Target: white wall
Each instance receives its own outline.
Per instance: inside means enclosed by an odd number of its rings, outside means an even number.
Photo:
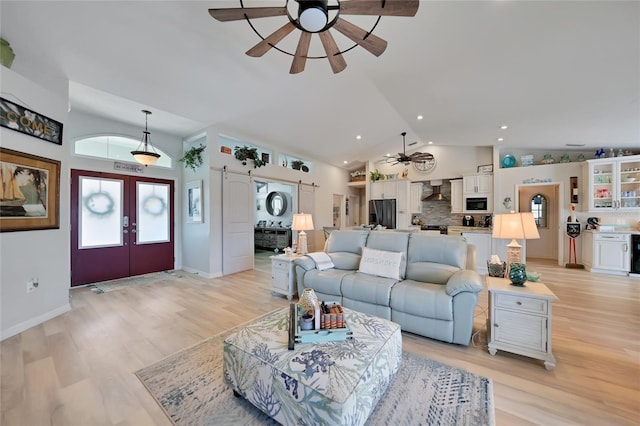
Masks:
[[[128,137],[137,140],[141,140],[144,127],[144,115],[140,113],[141,126],[133,126],[82,112],[72,111],[69,116],[67,151],[70,155],[70,169],[88,170],[127,175],[127,174],[162,179],[173,180],[175,184],[174,204],[175,224],[182,224],[184,202],[182,198],[184,190],[182,180],[184,165],[177,160],[182,157],[182,141],[180,137],[155,131],[150,122],[149,128],[151,141],[153,145],[163,151],[173,159],[173,167],[170,169],[152,166],[145,167],[142,174],[129,173],[114,169],[114,160],[107,160],[73,155],[74,144],[76,140],[99,135],[116,135]],[[179,270],[182,266],[182,226],[174,226],[174,246],[175,268]],[[135,163],[130,160],[122,160],[128,162]]]
[[[562,259],[565,263],[569,259],[568,246],[568,238],[565,232],[565,222],[570,213],[569,208],[570,204],[569,199],[570,177],[578,176],[579,195],[576,216],[583,229],[588,217],[595,216],[602,218],[602,224],[630,225],[635,227],[640,219],[637,213],[591,213],[584,211],[586,206],[585,191],[587,191],[583,177],[583,168],[586,163],[582,162],[567,163],[522,167],[504,168],[494,167],[494,214],[510,212],[502,203],[505,198],[510,197],[512,201],[512,210],[517,210],[517,186],[527,186],[524,181],[528,179],[550,179],[552,183],[561,183],[559,198],[561,209],[559,218],[560,226],[560,235],[563,255]],[[578,263],[581,263],[581,236],[576,239]]]
[[[208,196],[205,202],[210,213],[205,216],[211,221],[208,234],[202,233],[194,243],[206,250],[209,254],[209,270],[205,272],[210,276],[220,276],[222,271],[222,193],[223,174],[222,170],[226,165],[227,171],[241,173],[249,173],[257,179],[268,179],[296,184],[301,181],[308,184],[313,183],[317,185],[315,192],[315,212],[313,212],[314,229],[314,236],[308,239],[315,242],[317,247],[310,247],[309,251],[321,249],[324,242],[322,231],[322,226],[330,226],[332,222],[332,197],[334,193],[347,195],[349,191],[348,183],[349,177],[348,171],[311,159],[313,166],[308,173],[283,167],[276,164],[271,164],[255,169],[251,161],[245,166],[231,154],[220,153],[219,140],[219,134],[227,135],[250,144],[273,150],[273,158],[277,159],[280,152],[276,146],[264,141],[256,141],[245,135],[223,129],[216,126],[212,126],[207,129],[208,154],[210,161],[210,171]],[[290,156],[303,157],[294,152],[287,152]],[[204,238],[209,246],[205,247]]]
[[[67,87],[44,88],[9,69],[2,67],[1,89],[3,97],[63,123],[63,146],[58,145],[4,128],[0,128],[0,137],[3,147],[61,161],[60,188],[60,229],[0,233],[0,339],[8,338],[69,310],[70,261],[69,196],[69,156],[68,145],[69,122],[67,108],[67,98],[59,94],[68,92]],[[26,282],[33,278],[38,278],[39,287],[31,293],[26,292]]]

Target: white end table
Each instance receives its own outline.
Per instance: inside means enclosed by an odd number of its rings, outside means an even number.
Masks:
[[[282,254],[280,255],[269,256],[272,262],[272,292],[286,295],[288,300],[292,300],[294,294],[296,294],[296,289],[294,265],[294,260],[300,257],[300,255],[294,255]]]
[[[543,283],[526,281],[523,287],[511,285],[510,280],[501,278],[485,276],[489,294],[489,316],[487,322],[488,342],[489,354],[495,355],[497,350],[501,350],[543,360],[546,370],[552,370],[555,366],[556,361],[552,353],[552,302],[558,299]]]

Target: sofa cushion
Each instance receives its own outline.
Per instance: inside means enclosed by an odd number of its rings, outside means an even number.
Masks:
[[[400,278],[404,280],[407,260],[407,252],[409,237],[410,233],[406,232],[373,231],[371,231],[366,242],[366,247],[378,250],[403,253],[400,268]]]
[[[352,231],[332,231],[325,244],[325,252],[329,253],[338,252],[348,252],[360,255],[362,246],[365,246],[369,232],[367,231]]]
[[[358,271],[362,273],[383,277],[396,279],[396,280],[400,279],[400,270],[402,258],[402,253],[379,250],[366,247],[363,248]]]
[[[406,275],[407,279],[411,279],[417,281],[443,285],[447,283],[451,276],[455,273],[460,270],[459,268],[445,264],[430,262],[409,262],[407,265]]]
[[[346,270],[351,271],[355,271],[358,269],[361,257],[360,254],[358,254],[347,252],[334,252],[328,254],[332,261],[336,269]]]
[[[321,271],[313,269],[306,272],[304,278],[304,288],[312,288],[321,293],[329,294],[338,296],[341,295],[341,283],[345,275],[353,274],[353,271],[341,270],[333,268]]]
[[[391,300],[390,304],[393,311],[398,311],[422,317],[432,318],[442,320],[453,320],[453,313],[452,302],[453,298],[446,293],[444,285],[427,283],[411,280],[405,280],[396,284],[391,291]]]
[[[412,233],[409,239],[409,255],[408,262],[430,262],[446,264],[461,269],[465,269],[466,265],[467,249],[468,244],[460,236],[438,235],[431,235]]]
[[[398,282],[396,279],[381,277],[358,272],[343,276],[341,289],[343,297],[373,304],[385,306],[389,306],[392,287]]]

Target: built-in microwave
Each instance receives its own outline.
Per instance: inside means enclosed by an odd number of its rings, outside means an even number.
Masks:
[[[480,211],[484,212],[488,211],[488,197],[466,197],[465,200],[465,211]]]

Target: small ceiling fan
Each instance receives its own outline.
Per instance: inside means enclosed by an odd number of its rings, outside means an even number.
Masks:
[[[415,152],[408,155],[406,153],[406,141],[405,143],[406,132],[402,132],[401,134],[403,138],[403,152],[394,157],[387,157],[386,161],[391,165],[403,164],[406,165],[413,163],[416,168],[420,171],[426,172],[434,168],[436,163],[435,157],[429,153]]]
[[[342,54],[358,45],[376,56],[380,56],[386,50],[387,42],[371,33],[382,16],[415,16],[419,6],[419,0],[287,0],[283,7],[244,7],[242,0],[240,0],[241,8],[217,8],[209,9],[210,16],[221,22],[240,20],[246,20],[254,31],[263,39],[245,53],[251,57],[260,57],[273,48],[294,57],[289,73],[294,74],[304,71],[307,59],[327,58],[334,73],[342,72],[347,66]],[[249,20],[275,16],[287,16],[288,22],[268,36],[263,38]],[[379,16],[372,29],[368,31],[357,26],[342,18],[341,15],[372,15]],[[302,31],[294,54],[290,53],[275,46],[295,29]],[[318,34],[323,46],[326,56],[308,56],[312,33]],[[330,31],[332,27],[355,43],[351,48],[340,50]],[[297,16],[293,16],[288,7],[290,1],[298,2]]]

